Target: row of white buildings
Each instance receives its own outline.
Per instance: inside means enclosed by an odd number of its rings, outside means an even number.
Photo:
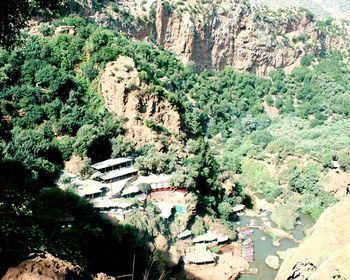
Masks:
[[[137,176],[137,170],[133,167],[134,159],[127,157],[110,159],[91,165],[91,167],[94,171],[93,175],[88,179],[82,179],[78,177],[73,177],[71,182],[75,185],[77,194],[90,200],[98,211],[104,213],[126,214],[137,208],[135,201],[127,198],[134,198],[142,202],[146,200],[147,194],[140,190],[139,186],[143,184],[149,185],[151,191],[171,190],[169,183],[169,176],[164,174],[160,175]],[[169,205],[165,205],[158,203],[164,217],[168,217],[171,212],[174,205],[170,208]]]

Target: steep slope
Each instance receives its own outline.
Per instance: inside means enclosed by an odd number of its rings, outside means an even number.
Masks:
[[[97,9],[90,3],[88,10],[90,9],[90,17],[100,25],[109,26],[126,33],[130,36],[140,40],[152,38],[159,44],[174,53],[185,63],[194,63],[198,71],[207,68],[222,69],[229,64],[238,70],[246,70],[259,75],[265,75],[277,68],[284,68],[290,70],[299,65],[302,58],[309,54],[319,54],[327,49],[346,50],[347,43],[337,34],[326,34],[319,27],[318,20],[312,14],[303,8],[310,8],[314,10],[322,10],[323,15],[329,13],[321,7],[326,6],[342,10],[336,5],[326,5],[324,0],[320,5],[313,2],[311,6],[301,2],[291,5],[284,5],[283,1],[272,4],[267,1],[268,7],[261,5],[263,1],[243,1],[217,0],[213,1],[193,0],[189,1],[173,0],[169,1],[161,0],[153,0],[143,1],[141,4],[134,0],[128,0],[117,4],[106,1],[105,5]],[[82,11],[86,15],[86,8]],[[275,9],[281,7],[285,9]]]
[[[349,242],[350,230],[350,225],[348,222],[348,214],[350,206],[350,200],[346,199],[325,210],[313,228],[312,232],[292,254],[292,256],[284,261],[275,280],[294,279],[348,279],[350,276],[350,246]],[[308,278],[300,278],[305,276],[308,275]]]
[[[127,132],[126,137],[130,139],[138,145],[154,142],[158,134],[156,130],[164,128],[169,132],[178,134],[180,130],[180,115],[175,111],[167,100],[160,97],[155,93],[153,88],[150,90],[141,80],[132,58],[124,56],[120,56],[116,61],[108,63],[100,79],[100,87],[107,109],[112,113],[124,119]]]
[[[228,64],[239,70],[247,70],[263,76],[275,68],[292,66],[299,63],[300,59],[307,53],[314,51],[306,46],[306,42],[313,45],[317,53],[323,48],[318,41],[318,34],[313,18],[304,13],[296,14],[292,13],[281,22],[269,23],[265,22],[259,13],[255,13],[249,6],[228,1],[215,1],[203,4],[199,1],[195,1],[182,10],[178,8],[171,10],[163,2],[157,1],[156,18],[156,34],[157,42],[175,53],[186,62],[193,61],[199,69],[210,67],[221,69]],[[290,41],[299,34],[305,34],[307,40],[303,42],[297,42],[294,46]]]

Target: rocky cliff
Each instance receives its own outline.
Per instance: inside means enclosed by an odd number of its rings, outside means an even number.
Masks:
[[[186,62],[193,61],[199,69],[210,67],[221,69],[228,64],[239,70],[247,70],[262,75],[267,73],[272,69],[297,65],[304,55],[313,51],[319,52],[322,47],[318,41],[318,35],[313,18],[305,13],[300,13],[276,16],[276,22],[267,22],[261,12],[255,11],[249,6],[226,0],[216,0],[205,3],[201,1],[193,1],[184,8],[176,8],[172,10],[161,1],[157,1],[156,16],[156,38],[157,42],[175,53]],[[303,37],[301,41],[297,39],[301,33]]]
[[[315,17],[310,13],[301,9],[291,9],[279,10],[253,5],[250,1],[228,0],[215,0],[211,1],[199,0],[184,1],[180,0],[145,0],[141,4],[135,0],[127,0],[118,3],[118,7],[106,4],[98,9],[93,9],[93,3],[87,4],[81,0],[77,0],[82,7],[89,7],[83,10],[86,16],[86,10],[90,10],[90,17],[100,25],[108,26],[118,29],[139,40],[146,39],[152,37],[160,45],[173,52],[185,63],[193,62],[198,70],[206,68],[223,69],[227,64],[239,70],[246,70],[259,75],[264,75],[277,68],[284,68],[289,71],[300,64],[301,58],[307,54],[319,53],[327,49],[336,50],[345,50],[348,43],[340,36],[321,33]]]
[[[107,110],[124,119],[126,131],[126,137],[139,145],[151,142],[154,143],[158,134],[156,129],[161,129],[169,134],[173,133],[178,134],[180,131],[180,116],[172,107],[168,101],[157,95],[154,88],[148,86],[141,81],[133,59],[121,55],[116,61],[107,64],[105,69],[101,76],[100,83],[100,89],[104,99]]]
[[[298,248],[292,251],[291,256],[283,262],[275,280],[296,279],[307,279],[311,280],[322,279],[350,279],[350,245],[349,241],[350,231],[350,225],[348,219],[348,214],[350,207],[350,200],[346,199],[325,210],[313,228],[311,234],[307,236]]]

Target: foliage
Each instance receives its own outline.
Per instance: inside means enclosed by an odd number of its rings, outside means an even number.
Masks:
[[[200,218],[196,218],[194,222],[191,227],[191,230],[193,234],[197,236],[200,235],[205,234],[206,230],[204,223]]]
[[[72,16],[40,26],[45,36],[29,36],[23,45],[12,51],[0,50],[0,182],[0,212],[4,211],[7,215],[1,215],[1,233],[12,239],[0,238],[1,248],[11,249],[12,244],[30,250],[48,250],[75,262],[92,266],[103,265],[93,254],[103,255],[102,250],[124,250],[119,241],[131,240],[132,246],[141,245],[152,236],[167,235],[170,227],[160,216],[158,207],[150,203],[146,205],[145,212],[135,211],[128,218],[129,225],[115,227],[96,214],[89,203],[71,193],[49,188],[53,185],[65,161],[75,154],[83,158],[82,173],[89,174],[89,164],[112,157],[137,155],[135,166],[141,174],[158,173],[172,174],[170,182],[176,188],[188,187],[196,198],[198,213],[228,219],[235,204],[245,202],[242,187],[260,193],[271,203],[278,197],[287,201],[289,196],[298,197],[302,212],[317,218],[323,211],[337,201],[333,196],[325,192],[319,182],[324,168],[331,167],[332,160],[337,160],[344,170],[350,170],[349,144],[350,84],[347,65],[340,53],[324,54],[323,58],[313,53],[303,57],[301,67],[295,68],[289,75],[280,68],[264,78],[228,67],[220,71],[205,70],[198,73],[180,63],[174,55],[150,43],[131,40],[117,31],[97,26],[77,16]],[[124,136],[123,121],[111,115],[106,109],[100,95],[96,93],[98,77],[107,64],[121,55],[132,57],[147,95],[155,94],[161,100],[167,100],[181,116],[181,135],[173,135],[153,118],[141,120],[139,116],[133,117],[137,121],[142,121],[158,135],[158,143],[148,143],[138,148]],[[286,173],[277,180],[269,171],[268,164],[274,164],[277,169],[287,158],[295,156],[303,159],[312,158],[318,164],[291,165]],[[273,218],[286,229],[291,229],[296,217],[295,212],[287,202],[273,213]],[[226,196],[218,176],[222,171],[238,179],[234,193]],[[60,34],[50,37],[54,27],[68,24],[76,26],[76,35]],[[191,231],[197,235],[205,233],[206,227],[202,220],[196,217]],[[279,117],[271,120],[263,106],[264,101],[278,109]],[[169,139],[174,136],[182,149],[174,148]],[[113,5],[114,12],[130,16],[118,6]],[[295,40],[308,41],[307,35],[301,34]],[[103,258],[105,267],[112,267],[110,261]],[[141,185],[142,191],[149,192],[149,185]],[[126,91],[138,91],[137,86],[133,85]],[[105,240],[110,240],[115,246],[108,247]],[[71,227],[60,227],[71,221]],[[287,184],[285,189],[278,184]]]
[[[1,28],[0,33],[0,46],[7,47],[12,47],[17,41],[21,31],[21,29],[25,27],[29,19],[33,16],[39,13],[43,15],[47,14],[49,15],[60,10],[63,6],[64,1],[60,0],[60,1],[51,0],[47,1],[41,0],[30,1],[26,0],[3,0],[0,4],[0,24]]]
[[[227,220],[228,220],[228,219],[232,213],[232,207],[230,203],[224,201],[222,202],[218,205],[218,210],[222,218],[222,219]]]

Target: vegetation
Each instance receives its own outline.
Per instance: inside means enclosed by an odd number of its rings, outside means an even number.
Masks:
[[[96,268],[115,274],[111,269],[116,268],[123,272],[124,267],[101,258],[96,252],[126,250],[128,246],[138,253],[144,253],[140,248],[148,241],[160,234],[169,235],[167,221],[160,217],[158,207],[150,203],[145,206],[145,212],[135,211],[128,221],[128,225],[116,226],[94,212],[91,204],[70,192],[57,189],[55,183],[63,168],[63,163],[78,155],[86,165],[93,163],[112,157],[135,155],[137,167],[141,174],[158,173],[171,174],[171,184],[177,188],[187,188],[196,195],[198,215],[219,218],[230,228],[231,209],[234,205],[246,202],[245,190],[249,189],[263,196],[269,203],[278,200],[285,202],[273,215],[273,219],[288,231],[292,228],[299,212],[306,213],[317,219],[322,211],[336,202],[334,197],[324,191],[321,182],[335,160],[343,171],[350,171],[350,156],[348,148],[350,144],[350,79],[348,66],[340,53],[309,54],[303,57],[301,65],[288,74],[279,68],[267,77],[260,77],[228,67],[221,71],[207,70],[197,73],[190,67],[186,67],[172,54],[152,44],[129,39],[123,33],[101,27],[77,16],[70,16],[41,26],[42,35],[26,36],[23,44],[13,50],[0,49],[0,247],[0,258],[12,263],[31,251],[48,251],[94,270]],[[99,76],[107,63],[115,60],[121,55],[131,57],[146,89],[145,94],[155,94],[158,98],[168,100],[181,117],[181,134],[174,135],[152,118],[143,120],[138,116],[134,117],[158,134],[157,141],[139,146],[126,139],[123,121],[107,111],[97,88]],[[203,234],[208,228],[202,218],[196,217],[190,230],[196,235]],[[54,29],[61,25],[75,25],[75,34],[53,34]],[[0,38],[0,43],[6,47],[14,42],[18,32]],[[122,14],[124,18],[130,18],[129,14],[117,5],[112,5],[113,12]],[[232,192],[228,192],[220,186],[225,179],[234,185]],[[294,41],[306,42],[309,38],[302,33]],[[278,117],[271,117],[268,108],[278,111]],[[168,13],[174,12],[175,8],[167,2],[166,7]],[[16,26],[21,27],[27,18],[26,13]],[[144,192],[150,192],[150,185],[141,185]],[[125,92],[139,89],[133,84]],[[177,140],[176,144],[170,141],[171,136]],[[131,65],[124,65],[131,72]]]
[[[63,6],[63,0],[56,1],[54,0],[45,1],[41,0],[36,0],[32,1],[26,0],[3,0],[0,4],[0,46],[8,48],[12,47],[18,41],[21,29],[25,27],[31,17],[39,14],[42,16],[47,16],[59,11]]]

